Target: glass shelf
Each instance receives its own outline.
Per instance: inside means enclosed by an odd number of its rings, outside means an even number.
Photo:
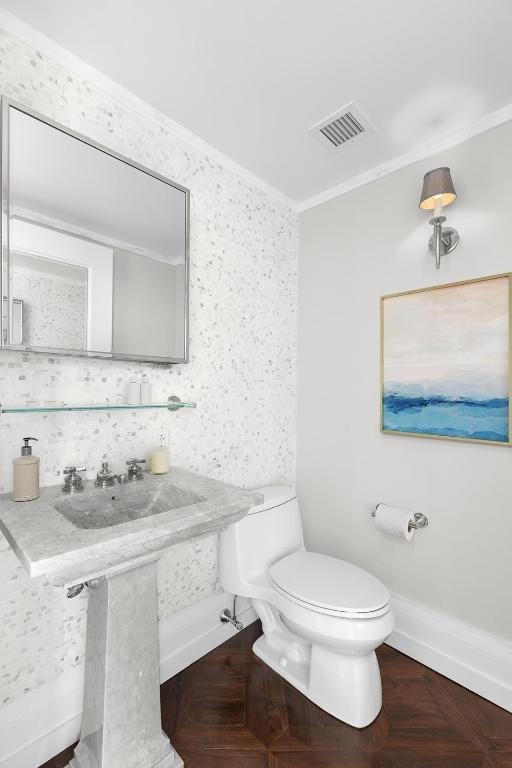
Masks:
[[[59,412],[111,411],[128,410],[166,409],[172,411],[176,411],[182,408],[195,408],[197,403],[187,402],[183,402],[175,396],[171,396],[166,403],[136,404],[113,404],[91,405],[70,405],[64,404],[60,405],[34,406],[30,405],[24,406],[8,406],[0,405],[0,414],[46,413]]]

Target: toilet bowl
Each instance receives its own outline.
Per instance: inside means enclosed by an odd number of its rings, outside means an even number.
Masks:
[[[245,518],[229,527],[221,534],[219,568],[220,586],[232,593],[252,598],[253,605],[262,623],[263,634],[253,646],[255,654],[310,699],[335,717],[357,728],[368,726],[379,713],[382,703],[381,680],[375,650],[394,630],[394,620],[389,593],[385,586],[368,572],[340,559],[305,550],[298,501],[292,488],[268,487],[259,490],[264,498],[263,503],[253,508]]]

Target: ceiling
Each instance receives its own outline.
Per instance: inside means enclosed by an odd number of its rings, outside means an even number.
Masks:
[[[186,204],[184,192],[65,133],[13,107],[9,112],[9,211],[11,215],[44,225],[48,225],[104,243],[176,265],[184,263],[185,250]]]
[[[144,0],[89,0],[84,4],[68,0],[1,0],[4,7],[210,144],[299,204],[396,158],[429,146],[512,101],[510,74],[512,67],[511,25],[512,5],[509,0],[387,0]],[[308,132],[308,128],[355,99],[376,130],[336,150],[329,149]]]

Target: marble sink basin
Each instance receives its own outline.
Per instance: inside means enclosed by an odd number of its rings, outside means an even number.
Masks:
[[[54,502],[54,508],[78,529],[92,529],[105,528],[183,508],[204,501],[205,497],[189,489],[182,488],[174,484],[168,483],[158,488],[145,488],[142,483],[137,482],[126,486],[117,486],[107,489],[100,489],[74,496],[61,498]]]
[[[0,527],[31,577],[44,576],[56,585],[70,586],[103,576],[108,577],[126,568],[158,556],[160,551],[184,541],[210,535],[241,519],[251,507],[261,502],[261,495],[176,467],[172,467],[167,475],[144,474],[144,479],[106,489],[89,489],[72,497],[63,495],[60,485],[43,488],[39,499],[22,504],[12,501],[9,494],[0,495]]]

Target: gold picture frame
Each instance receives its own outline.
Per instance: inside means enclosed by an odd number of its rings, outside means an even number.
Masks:
[[[380,429],[382,433],[506,446],[512,445],[512,345],[512,272],[493,275],[380,296]],[[467,365],[460,365],[467,355]]]

